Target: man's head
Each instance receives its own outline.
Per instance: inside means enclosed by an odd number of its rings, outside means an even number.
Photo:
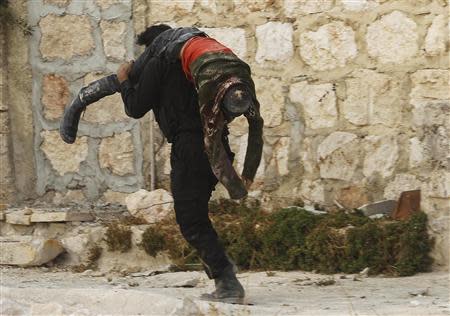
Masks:
[[[150,45],[156,37],[160,35],[163,32],[169,29],[171,29],[171,27],[165,24],[158,24],[147,28],[144,32],[140,33],[137,37],[136,43],[139,45],[145,45],[146,47]]]
[[[249,111],[253,104],[253,100],[251,94],[246,86],[242,85],[234,85],[226,91],[222,101],[222,108],[226,118],[229,123],[235,118]]]

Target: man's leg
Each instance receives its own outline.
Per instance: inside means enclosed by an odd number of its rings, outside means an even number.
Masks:
[[[86,108],[90,104],[94,103],[104,97],[120,91],[120,84],[116,75],[110,75],[97,80],[82,88],[76,98],[72,102],[70,106],[65,110],[60,127],[60,133],[61,137],[65,142],[70,144],[75,142],[78,129],[78,126],[81,114]]]

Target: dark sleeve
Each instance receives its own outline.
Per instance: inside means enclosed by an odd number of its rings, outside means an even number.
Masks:
[[[126,114],[133,118],[142,118],[146,113],[152,109],[155,104],[159,102],[159,95],[161,88],[162,67],[161,62],[158,58],[153,58],[146,64],[138,82],[135,86],[128,80],[123,81],[120,86],[121,90],[121,94],[124,104]]]
[[[247,118],[249,126],[248,143],[245,158],[243,171],[242,176],[252,181],[253,181],[260,163],[262,155],[263,145],[263,127],[264,123],[263,119],[260,115],[259,110],[259,104],[258,102],[254,113],[252,115],[248,115]]]

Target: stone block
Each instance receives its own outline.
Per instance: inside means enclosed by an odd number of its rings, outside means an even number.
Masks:
[[[289,155],[290,141],[290,137],[280,137],[280,138],[275,145],[274,148],[275,155],[274,156],[276,160],[277,169],[279,177],[280,176],[285,176],[289,174]]]
[[[367,11],[373,9],[379,5],[379,0],[338,0],[338,2],[336,2],[341,4],[345,10],[356,12]]]
[[[247,46],[245,34],[245,30],[241,28],[201,28],[201,30],[208,34],[211,37],[215,39],[224,45],[228,47],[240,58],[245,59],[247,52]]]
[[[119,192],[114,191],[110,190],[107,190],[103,195],[103,200],[108,203],[111,203],[116,204],[125,205],[125,200],[129,193]]]
[[[283,89],[281,80],[276,78],[264,77],[255,78],[256,93],[261,107],[260,108],[261,116],[263,117],[265,126],[270,127],[275,127],[281,125],[283,118],[284,104],[284,100]]]
[[[87,212],[83,212],[75,210],[65,209],[56,210],[48,209],[34,209],[30,219],[32,223],[33,222],[64,222],[75,221],[79,222],[84,221],[90,221],[94,220],[94,216]]]
[[[134,146],[132,136],[130,132],[122,132],[124,133],[114,134],[114,136],[102,139],[99,150],[99,160],[101,168],[110,170],[113,173],[122,176],[129,174],[133,174],[135,172],[134,163]]]
[[[200,3],[201,7],[207,9],[211,11],[215,14],[217,13],[217,5],[216,0],[200,0]]]
[[[296,17],[299,15],[305,15],[314,13],[318,13],[326,11],[333,7],[333,0],[313,0],[315,1],[307,0],[284,0],[284,11],[287,17]]]
[[[68,254],[68,259],[66,263],[74,265],[82,263],[86,261],[88,256],[88,251],[87,251],[92,244],[90,242],[89,234],[85,233],[83,234],[78,234],[74,236],[68,236],[61,239],[61,243],[65,250]]]
[[[399,11],[395,11],[385,15],[380,19],[374,22],[368,27],[366,37],[367,47],[369,55],[374,58],[383,63],[394,63],[398,64],[409,60],[418,54],[418,36],[416,23],[405,14]]]
[[[5,212],[2,210],[0,210],[0,221],[4,221],[5,219]]]
[[[430,178],[427,182],[425,186],[425,190],[424,194],[428,197],[436,198],[449,199],[450,197],[450,172],[440,169],[442,170],[435,171],[431,173]],[[450,207],[450,200],[448,204]]]
[[[61,7],[65,7],[69,4],[71,0],[44,0],[44,4],[47,4],[56,6]]]
[[[446,48],[446,44],[449,39],[449,32],[448,19],[443,15],[439,15],[434,18],[432,23],[427,32],[425,39],[424,47],[426,54],[430,56],[434,56],[439,55],[445,53]]]
[[[9,210],[5,215],[5,221],[10,224],[21,225],[31,225],[31,213],[26,211],[21,210],[17,210],[13,209],[15,210]]]
[[[341,112],[348,121],[355,125],[361,126],[371,124],[380,124],[388,126],[394,126],[401,120],[403,103],[401,97],[402,88],[400,82],[388,75],[369,70],[356,70],[351,74],[351,78],[345,79],[347,94],[342,104]]]
[[[173,0],[169,1],[153,0],[148,0],[150,4],[150,8],[151,12],[159,12],[164,11],[166,12],[170,11],[183,12],[183,13],[190,12],[192,11],[195,3],[195,0]]]
[[[19,237],[0,237],[0,242],[2,246],[2,254],[0,257],[0,264],[27,266],[36,266],[41,265],[50,261],[63,252],[64,249],[58,240],[52,239],[38,238],[30,236],[25,236]]]
[[[403,173],[397,174],[393,180],[387,184],[386,188],[385,186],[384,196],[386,199],[397,200],[400,196],[400,194],[404,191],[416,190],[421,189],[422,183],[417,179],[415,175]]]
[[[172,212],[174,207],[172,195],[167,191],[163,189],[158,189],[150,192],[142,189],[127,196],[126,200],[126,204],[128,211],[134,216],[146,220],[149,224],[158,222],[164,218]]]
[[[414,137],[409,140],[410,147],[409,148],[409,165],[412,169],[419,166],[425,161],[427,156],[425,147],[418,137]]]
[[[116,61],[123,61],[125,57],[126,53],[125,40],[127,25],[125,22],[106,21],[104,20],[100,22],[100,26],[102,33],[103,45],[105,54],[107,58]]]
[[[351,60],[356,57],[358,51],[355,40],[355,34],[352,28],[339,21],[335,21],[322,26],[315,31],[303,32],[300,36],[300,55],[305,62],[315,70],[322,71],[344,66]]]
[[[55,170],[61,175],[71,172],[77,172],[81,163],[86,160],[88,153],[88,149],[87,136],[78,137],[74,144],[66,144],[61,139],[58,131],[42,131],[41,136],[43,141],[40,147]]]
[[[273,7],[273,0],[233,0],[234,7],[232,11],[236,14],[247,14],[251,12],[263,12],[269,10]]]
[[[53,74],[48,74],[43,77],[42,84],[42,102],[44,113],[44,117],[49,120],[53,120],[61,118],[64,112],[65,107],[69,102],[69,89],[68,84],[65,78],[61,76]]]
[[[350,187],[343,188],[339,190],[336,199],[342,206],[348,209],[354,209],[359,207],[368,203],[369,201],[366,190],[363,188],[356,186],[348,186]]]
[[[120,94],[118,93],[105,97],[87,107],[86,111],[81,119],[90,123],[100,124],[104,124],[112,122],[117,122],[129,120],[129,118],[126,114],[124,108],[123,102]],[[84,85],[86,85],[105,76],[105,74],[97,73],[88,73],[84,78]]]
[[[413,106],[413,123],[417,126],[448,126],[448,115],[450,108],[449,70],[429,69],[417,70],[412,76],[411,74],[411,79],[413,87],[410,94],[410,102]]]
[[[122,3],[125,2],[130,2],[130,0],[96,0],[96,4],[102,9],[100,10],[105,10],[116,4]]]
[[[54,197],[52,201],[54,204],[59,205],[71,203],[83,204],[86,203],[86,198],[82,190],[68,190],[66,193],[56,192]]]
[[[317,153],[319,162],[320,174],[322,178],[335,179],[349,181],[351,180],[359,162],[360,158],[360,152],[358,139],[355,134],[344,132],[333,132],[320,143]]]
[[[65,60],[69,60],[74,57],[79,56],[86,56],[90,55],[94,47],[93,31],[88,15],[66,15],[58,16],[53,14],[49,14],[41,19],[39,23],[42,35],[40,43],[40,51],[44,59],[51,59],[60,58]]]
[[[301,184],[300,191],[301,198],[311,204],[318,203],[325,203],[325,191],[321,181],[319,180],[314,181],[306,179],[304,180],[303,180]]]
[[[314,129],[332,127],[337,123],[336,95],[332,84],[321,84],[317,85],[309,84],[306,82],[298,82],[291,85],[289,95],[292,102],[299,103],[301,104],[304,116],[305,123],[307,127]]]
[[[365,157],[363,165],[363,173],[367,178],[377,174],[384,178],[389,177],[393,173],[397,161],[399,157],[399,149],[395,135],[385,135],[381,136],[369,136],[365,138]]]
[[[257,63],[263,63],[269,61],[280,63],[287,62],[293,55],[293,45],[292,41],[293,33],[293,29],[292,24],[279,22],[269,22],[267,23],[256,27],[257,49],[256,56],[255,58]]]
[[[5,221],[10,224],[21,225],[31,225],[30,218],[30,217],[32,213],[32,209],[27,207],[23,208],[11,208],[6,210],[5,213]]]

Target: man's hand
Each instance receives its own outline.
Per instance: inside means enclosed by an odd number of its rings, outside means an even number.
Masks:
[[[128,79],[128,75],[131,70],[132,64],[133,66],[134,61],[129,61],[131,62],[126,62],[120,65],[120,66],[117,72],[117,77],[120,83]]]

